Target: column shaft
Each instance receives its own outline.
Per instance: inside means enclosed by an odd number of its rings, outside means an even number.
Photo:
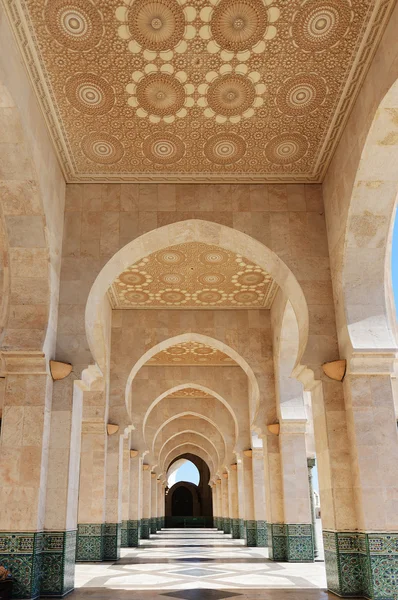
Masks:
[[[138,452],[133,450],[130,454],[130,491],[129,510],[128,527],[127,534],[129,547],[137,547],[139,544],[141,525],[141,514],[142,492],[142,466],[140,457],[138,456]]]

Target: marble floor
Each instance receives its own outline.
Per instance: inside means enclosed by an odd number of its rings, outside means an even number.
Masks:
[[[234,540],[229,536],[213,530],[189,531],[167,530],[142,542],[139,548],[122,549],[120,560],[116,562],[76,564],[76,590],[70,595],[71,599],[96,598],[103,600],[131,599],[154,600],[172,598],[183,600],[222,600],[226,598],[277,600],[284,598],[288,600],[322,600],[328,598],[324,562],[306,564],[276,563],[269,560],[267,548],[247,548],[241,540]]]

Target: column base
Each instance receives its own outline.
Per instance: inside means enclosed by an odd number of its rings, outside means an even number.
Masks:
[[[373,600],[395,600],[397,596],[398,566],[398,533],[388,533],[344,532],[324,531],[323,533],[328,590],[342,597],[363,597]]]
[[[256,521],[252,520],[247,520],[246,523],[246,534],[247,546],[250,547],[254,547],[257,545],[256,542]]]
[[[127,537],[128,547],[139,547],[140,534],[141,524],[139,520],[128,520],[127,523]]]
[[[150,533],[152,534],[156,534],[157,530],[157,518],[151,518],[150,521]]]
[[[43,535],[42,569],[41,576],[40,596],[63,597],[73,591],[74,587],[75,564],[77,533],[76,531],[70,531],[50,532],[46,531]]]
[[[141,539],[149,539],[150,531],[150,519],[146,518],[142,518],[144,519],[141,519],[141,536],[140,534]]]
[[[261,520],[257,520],[259,521],[256,521],[256,546],[259,547],[267,547],[268,545],[267,525],[266,521]]]
[[[233,518],[235,519],[231,519],[231,531],[233,539],[238,539],[240,538],[239,519]]]
[[[230,534],[231,532],[231,519],[229,518],[224,518],[223,521],[223,529],[225,534]]]
[[[5,532],[0,534],[0,565],[4,566],[9,569],[12,573],[14,581],[13,590],[13,597],[27,599],[34,599],[39,598],[40,592],[40,579],[42,563],[43,539],[43,533],[21,532]]]
[[[269,553],[269,559],[280,562],[314,562],[313,528],[311,524],[273,524],[267,523],[267,533]]]
[[[242,540],[246,539],[246,523],[244,519],[238,519],[239,527],[239,539],[243,539]]]
[[[98,562],[103,560],[104,554],[104,543],[105,523],[99,524],[78,524],[77,534],[76,555],[76,562]]]
[[[128,546],[128,521],[126,520],[121,522],[121,548],[127,548]]]
[[[104,560],[117,560],[120,558],[121,536],[121,523],[106,523],[104,533],[104,543],[103,547],[104,551],[104,555],[103,556]]]

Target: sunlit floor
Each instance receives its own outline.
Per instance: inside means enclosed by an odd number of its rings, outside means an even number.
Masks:
[[[261,548],[247,548],[239,541],[211,532],[182,534],[172,531],[155,536],[143,543],[138,549],[122,549],[120,561],[112,563],[89,563],[76,565],[76,589],[70,598],[82,598],[87,597],[103,599],[131,598],[152,600],[169,597],[185,600],[218,600],[235,597],[255,599],[277,600],[284,598],[303,600],[315,600],[327,598],[324,562],[308,563],[278,563],[268,560],[268,550]]]

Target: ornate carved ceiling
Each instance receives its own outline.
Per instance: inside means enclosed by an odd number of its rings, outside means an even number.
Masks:
[[[215,246],[195,242],[177,245],[154,253],[120,274],[107,293],[114,309],[158,308],[206,309],[223,308],[270,308],[278,287],[269,274],[250,261],[243,257]]]
[[[6,4],[58,151],[68,181],[280,181],[319,181],[324,174],[352,103],[394,2],[389,0],[27,0],[3,0]]]
[[[192,366],[238,366],[236,362],[228,356],[219,350],[208,345],[196,342],[185,342],[168,348],[160,352],[147,362],[146,366],[154,365],[155,366],[165,365]],[[176,397],[204,397],[196,390],[191,390],[195,394],[187,394],[187,390],[185,389],[175,393],[184,394],[183,396],[173,396]]]

